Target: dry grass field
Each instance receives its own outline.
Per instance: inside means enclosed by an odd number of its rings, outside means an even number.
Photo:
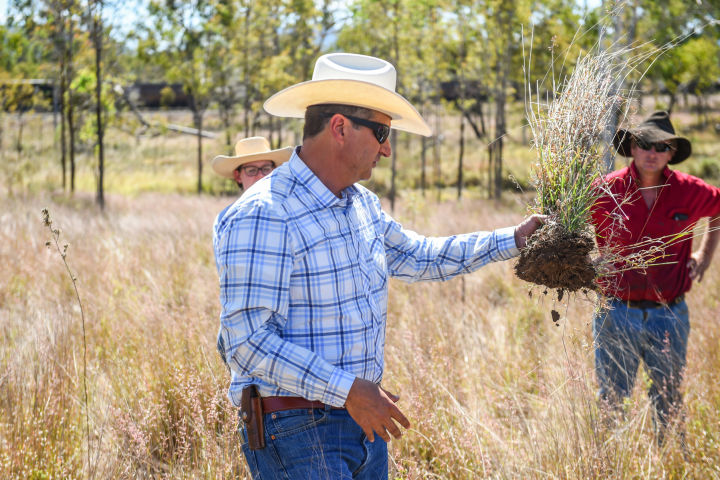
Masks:
[[[213,216],[234,199],[230,196],[190,195],[194,165],[184,136],[179,146],[165,140],[149,140],[136,147],[119,137],[115,141],[128,155],[126,164],[114,150],[105,212],[94,206],[89,168],[83,166],[79,191],[72,197],[56,192],[59,167],[48,158],[27,167],[0,196],[0,479],[129,478],[208,479],[248,477],[236,435],[237,415],[225,396],[229,377],[215,350],[219,311],[218,286],[211,243]],[[390,445],[391,479],[597,479],[720,478],[720,262],[718,258],[688,297],[692,325],[685,382],[687,448],[684,453],[673,436],[661,450],[654,444],[646,375],[642,371],[624,417],[612,423],[601,418],[596,404],[590,320],[596,299],[580,295],[558,300],[514,277],[513,261],[490,265],[471,275],[444,283],[405,284],[391,281],[384,386],[401,395],[400,407],[412,421],[412,429]],[[462,201],[405,191],[393,215],[408,228],[433,236],[513,225],[522,218],[529,196],[507,194],[501,202],[489,202],[471,191]],[[81,309],[59,252],[45,244],[53,238],[40,213],[48,208],[62,245],[68,244],[66,260],[76,278],[85,322],[87,355],[85,371]],[[41,135],[35,135],[26,150],[8,169],[31,162],[43,151]],[[708,151],[717,139],[707,133],[707,143],[700,143],[699,152]],[[552,308],[563,314],[557,327],[549,317]],[[143,164],[142,154],[151,159],[165,158],[165,163]],[[208,157],[221,149],[211,142]],[[161,193],[148,193],[154,184]]]
[[[0,219],[0,323],[4,340],[0,352],[0,478],[242,478],[246,474],[234,430],[238,419],[225,397],[228,376],[215,350],[218,287],[211,246],[212,218],[231,198],[146,194],[135,197],[110,196],[106,213],[101,213],[81,194],[71,201],[34,196],[5,199]],[[659,451],[653,444],[649,405],[644,395],[642,374],[624,421],[608,428],[599,417],[595,402],[589,319],[594,299],[574,296],[559,303],[512,276],[512,262],[491,265],[465,278],[443,283],[391,284],[385,386],[401,394],[401,406],[414,424],[402,440],[391,443],[392,478],[720,478],[720,390],[719,263],[689,295],[692,325],[686,386],[688,451],[685,459],[675,440]],[[409,195],[398,208],[397,218],[410,228],[437,235],[513,224],[521,218],[521,207],[474,200],[436,204]],[[63,242],[69,243],[67,260],[77,278],[86,322],[90,471],[88,475],[83,384],[83,348],[80,310],[60,255],[44,245],[52,237],[39,212],[47,206]],[[548,311],[553,307],[564,312],[559,328],[553,325]]]

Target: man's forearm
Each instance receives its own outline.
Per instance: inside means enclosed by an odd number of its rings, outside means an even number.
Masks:
[[[704,236],[699,251],[709,260],[712,258],[720,240],[720,216],[711,219],[708,224],[708,228]]]
[[[389,272],[393,276],[407,281],[428,280],[446,280],[459,274],[474,271],[491,262],[510,259],[518,254],[514,234],[514,226],[489,232],[483,231],[446,237],[423,237],[416,234],[411,235],[399,229],[386,233],[385,242]]]

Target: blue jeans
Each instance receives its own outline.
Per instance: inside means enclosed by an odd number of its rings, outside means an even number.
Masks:
[[[671,306],[645,309],[628,307],[624,301],[614,300],[610,302],[610,308],[599,313],[593,318],[593,333],[595,349],[595,365],[600,398],[616,407],[620,401],[631,394],[639,364],[642,359],[652,383],[648,393],[654,405],[656,426],[661,434],[673,413],[681,406],[682,398],[679,390],[686,361],[687,342],[690,329],[688,309],[684,299]]]
[[[363,431],[344,409],[326,409],[309,409],[281,411],[265,415],[265,434],[266,448],[259,450],[249,450],[247,443],[247,437],[244,425],[240,427],[243,451],[253,478],[266,480],[275,479],[365,479],[369,480],[388,479],[388,454],[386,442],[376,435],[374,442],[369,442]]]

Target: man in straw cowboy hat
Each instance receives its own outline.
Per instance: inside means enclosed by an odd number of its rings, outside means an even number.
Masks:
[[[690,328],[688,310],[684,297],[694,280],[700,281],[709,265],[720,237],[720,218],[712,218],[699,250],[692,252],[692,234],[670,243],[681,232],[691,232],[693,226],[700,218],[720,216],[720,190],[695,177],[666,167],[686,160],[691,155],[691,142],[687,139],[676,135],[667,112],[659,111],[654,113],[635,129],[618,129],[614,138],[614,146],[620,155],[633,158],[631,165],[606,176],[611,194],[598,200],[593,215],[599,245],[628,255],[636,248],[648,248],[647,239],[655,239],[665,244],[664,256],[658,263],[644,270],[624,270],[623,265],[614,265],[614,273],[602,282],[603,293],[609,298],[609,308],[597,313],[593,321],[593,333],[595,340],[595,363],[601,399],[615,408],[622,399],[630,395],[641,358],[652,383],[649,392],[655,411],[655,422],[658,441],[662,444],[668,422],[681,406],[681,395],[679,389],[686,360],[686,347]],[[632,246],[645,241],[644,247]]]
[[[287,147],[273,150],[266,138],[259,136],[239,139],[235,145],[235,156],[218,155],[212,160],[212,167],[217,174],[224,177],[234,179],[238,186],[245,191],[279,165],[289,160],[293,147]]]
[[[318,58],[312,80],[286,88],[265,101],[265,111],[278,116],[305,118],[302,146],[296,148],[289,161],[249,190],[218,221],[214,248],[220,280],[221,332],[232,374],[228,398],[241,409],[243,450],[254,478],[388,478],[387,442],[411,424],[396,404],[398,397],[382,388],[389,275],[409,281],[446,279],[476,270],[488,262],[512,258],[542,220],[534,215],[516,227],[443,238],[428,238],[406,230],[382,210],[378,197],[355,182],[369,178],[378,161],[391,155],[388,137],[392,128],[430,136],[431,130],[413,106],[395,91],[396,69],[386,61],[362,55],[335,53]]]

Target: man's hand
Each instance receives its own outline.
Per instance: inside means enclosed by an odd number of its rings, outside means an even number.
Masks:
[[[525,247],[528,237],[537,230],[540,226],[546,222],[548,215],[533,214],[532,216],[526,218],[523,222],[516,226],[514,235],[517,248],[521,248]]]
[[[615,265],[611,262],[607,260],[606,256],[602,255],[599,256],[594,259],[591,259],[589,253],[588,256],[590,262],[595,268],[599,275],[611,275],[617,272]]]
[[[702,250],[692,253],[690,258],[687,263],[687,266],[689,270],[689,275],[691,279],[700,283],[704,275],[704,273],[710,264],[711,257],[704,254]]]
[[[351,416],[363,430],[370,441],[374,442],[374,432],[386,441],[391,441],[388,432],[396,438],[400,438],[403,434],[394,421],[398,421],[404,428],[410,428],[410,423],[394,403],[400,400],[398,396],[386,391],[379,386],[367,380],[356,378],[353,383],[347,398],[345,406]]]
[[[687,266],[691,280],[696,280],[701,283],[704,273],[711,263],[714,253],[720,240],[720,217],[714,217],[709,221],[707,230],[701,243],[699,250],[691,254],[691,258],[687,261]]]

